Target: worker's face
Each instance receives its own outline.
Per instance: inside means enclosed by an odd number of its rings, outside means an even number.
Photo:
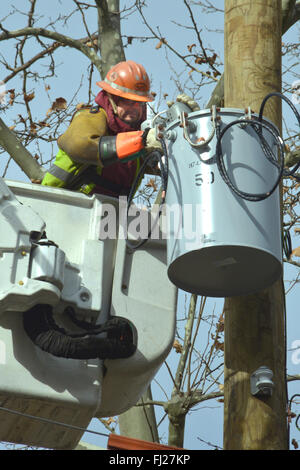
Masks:
[[[119,118],[130,125],[133,125],[141,121],[143,115],[144,107],[147,105],[143,102],[135,101],[123,98],[118,96],[114,96],[113,99],[116,105],[117,114]]]

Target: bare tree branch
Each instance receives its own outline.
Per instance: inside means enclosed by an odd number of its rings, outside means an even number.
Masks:
[[[197,296],[193,294],[191,297],[187,320],[185,326],[185,335],[183,348],[176,372],[175,381],[176,387],[174,393],[181,387],[183,376],[184,371],[188,358],[189,353],[191,346],[191,338],[194,320],[195,316],[195,312],[197,300]]]
[[[188,398],[189,402],[189,407],[190,409],[195,406],[205,401],[224,397],[224,392],[220,390],[220,391],[213,392],[208,394],[204,394],[198,390],[194,390],[189,396],[186,392],[182,394],[182,401]],[[154,405],[163,406],[168,411],[168,402],[165,402],[152,400],[144,403],[144,405],[149,405],[153,404]],[[291,375],[287,374],[287,382],[295,381],[300,380],[300,374]]]
[[[15,135],[6,125],[0,117],[0,144],[11,156],[22,169],[27,176],[31,179],[39,180],[43,178],[44,172],[42,168],[35,159],[30,153],[23,145]]]
[[[296,374],[294,375],[287,375],[287,380],[288,382],[293,381],[300,380],[300,374]]]
[[[102,67],[100,71],[102,78],[103,78],[111,67],[117,63],[126,60],[125,57],[120,29],[120,15],[119,0],[94,0],[98,8],[98,25],[99,33],[98,46],[101,54],[102,62],[101,60]]]
[[[77,50],[83,53],[96,67],[101,74],[102,71],[102,61],[98,56],[93,49],[85,45],[82,41],[74,39],[68,36],[59,33],[54,31],[47,30],[43,28],[37,28],[29,27],[18,30],[12,31],[8,31],[3,28],[0,23],[0,29],[3,31],[0,35],[0,41],[8,40],[8,39],[26,36],[34,36],[39,37],[39,36],[48,38],[63,45],[68,46]]]
[[[137,8],[142,18],[144,23],[152,34],[155,37],[163,44],[174,54],[183,61],[190,71],[194,71],[197,72],[204,77],[206,77],[214,81],[217,81],[217,78],[213,76],[209,73],[201,71],[189,62],[184,55],[180,54],[177,50],[172,47],[161,34],[157,34],[150,25],[148,21],[146,19],[144,14],[143,13],[140,0],[136,1]]]
[[[300,159],[300,147],[293,151],[288,151],[285,156],[285,164],[287,167],[291,167],[298,163]]]
[[[3,83],[7,83],[10,80],[20,72],[28,68],[34,63],[45,56],[52,53],[54,50],[63,45],[57,42],[56,42],[44,50],[37,54],[25,63],[20,66],[16,68],[11,68],[10,66],[10,70],[13,72],[3,79]]]

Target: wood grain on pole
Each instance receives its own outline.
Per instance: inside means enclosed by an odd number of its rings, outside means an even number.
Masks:
[[[244,450],[265,449],[287,449],[286,389],[285,380],[285,336],[284,319],[285,303],[282,279],[268,289],[253,295],[225,299],[225,354],[224,407],[224,449]],[[257,113],[264,96],[273,91],[281,91],[281,0],[225,0],[225,78],[224,83],[225,107],[244,109],[249,106]],[[275,386],[272,396],[268,398],[257,398],[250,394],[250,375],[261,365],[268,366],[274,373],[273,379]],[[264,116],[270,118],[281,130],[281,101],[277,98],[271,98],[265,108]]]

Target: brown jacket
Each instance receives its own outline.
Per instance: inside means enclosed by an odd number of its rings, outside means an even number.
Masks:
[[[107,113],[101,108],[98,112],[94,113],[90,112],[90,109],[85,108],[76,112],[67,130],[57,139],[58,147],[67,153],[71,159],[77,162],[95,164],[93,165],[102,166],[99,159],[98,149],[100,137],[110,134],[107,124]]]

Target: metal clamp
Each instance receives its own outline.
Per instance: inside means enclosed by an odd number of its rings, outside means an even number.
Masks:
[[[242,121],[240,125],[238,126],[242,129],[245,129],[249,123],[249,122],[246,121],[251,121],[253,118],[252,113],[254,112],[251,109],[251,107],[247,107],[246,109],[245,107],[245,112],[244,116],[239,119]]]
[[[213,138],[215,134],[216,128],[217,113],[216,106],[212,106],[211,111],[212,116],[211,117],[212,129],[208,137],[202,141],[198,142],[192,142],[189,136],[189,128],[192,123],[188,122],[186,114],[183,112],[180,113],[181,128],[182,126],[183,130],[184,137],[190,145],[194,148],[201,148],[208,145],[208,144]]]

